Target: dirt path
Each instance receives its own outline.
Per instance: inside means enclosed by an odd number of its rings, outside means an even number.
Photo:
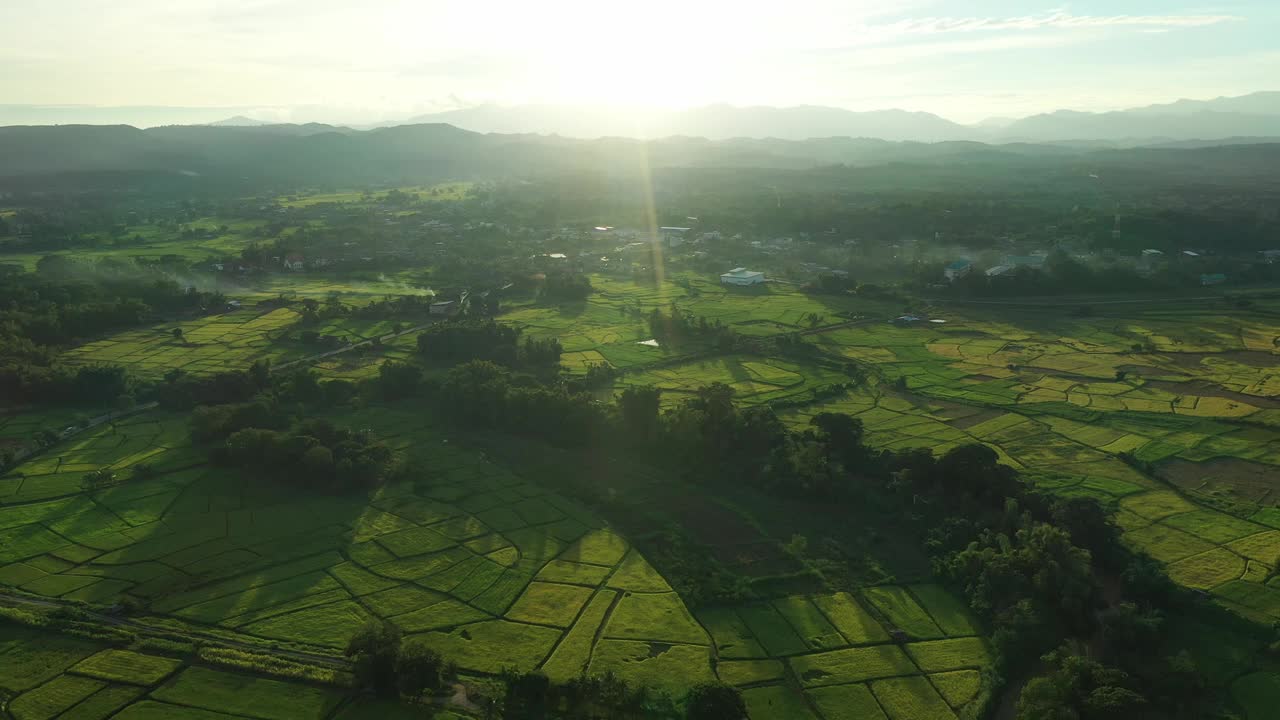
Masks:
[[[74,608],[89,619],[107,626],[125,628],[144,636],[164,635],[169,636],[178,635],[189,641],[215,643],[226,647],[289,660],[319,665],[333,669],[347,671],[351,669],[350,661],[330,655],[268,647],[258,643],[242,642],[195,630],[167,628],[160,630],[129,619],[86,610],[75,603],[53,599],[43,599],[5,593],[0,593],[0,603],[12,605],[50,609]]]

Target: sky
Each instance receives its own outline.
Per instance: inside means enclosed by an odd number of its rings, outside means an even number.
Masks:
[[[1065,109],[1104,111],[1187,98],[1205,99],[1280,88],[1280,3],[1275,0],[1117,0],[1043,4],[1030,0],[786,0],[358,0],[3,0],[0,4],[0,101],[6,104],[181,107],[234,112],[265,120],[369,123],[487,103],[506,105],[541,103],[680,108],[716,103],[739,105],[825,105],[857,110],[893,108],[928,111],[962,123]]]

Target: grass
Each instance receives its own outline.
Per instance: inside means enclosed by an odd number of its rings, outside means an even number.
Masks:
[[[889,641],[889,634],[871,614],[851,595],[842,592],[827,596],[815,596],[812,600],[850,644],[856,645]]]
[[[738,609],[738,615],[768,655],[776,657],[803,653],[810,649],[808,644],[796,632],[780,613],[771,604],[746,606]]]
[[[119,720],[170,720],[179,716],[185,720],[226,720],[235,716],[228,715],[200,708],[184,706],[146,700],[127,707],[113,717]]]
[[[916,667],[903,651],[897,645],[879,645],[867,647],[842,649],[809,655],[793,657],[788,660],[793,672],[805,687],[814,687],[845,684],[873,679],[913,674],[918,672]]]
[[[103,720],[112,716],[119,710],[130,704],[146,692],[143,688],[127,686],[106,686],[63,713],[59,716],[60,720]]]
[[[893,586],[868,587],[862,591],[866,599],[884,615],[892,625],[915,638],[924,639],[941,637],[945,634],[905,587]]]
[[[699,611],[698,618],[714,640],[720,658],[757,658],[764,657],[768,654],[756,639],[747,625],[733,609],[721,608]]]
[[[98,653],[82,661],[71,668],[70,672],[102,680],[127,684],[150,686],[162,681],[174,672],[182,664],[174,659],[137,653],[126,650],[109,649]]]
[[[241,674],[191,666],[151,694],[154,699],[179,705],[214,711],[220,711],[267,720],[289,720],[295,718],[326,718],[340,702],[342,694],[334,690],[289,683]]]
[[[563,682],[577,677],[586,670],[597,633],[605,619],[606,614],[617,596],[615,591],[604,589],[592,597],[577,621],[561,641],[541,669],[553,681]]]
[[[608,531],[596,530],[587,534],[564,552],[561,559],[571,561],[612,567],[620,561],[627,552],[627,544],[621,537]]]
[[[611,671],[631,683],[646,685],[654,689],[678,692],[695,683],[714,679],[710,665],[710,649],[704,646],[672,644],[632,640],[605,639],[596,644],[589,668],[589,674],[601,674]]]
[[[913,643],[906,645],[906,652],[923,672],[930,673],[963,669],[980,668],[990,665],[992,659],[983,638],[971,637]]]
[[[959,670],[950,672],[932,674],[928,677],[942,697],[954,708],[958,709],[975,699],[982,688],[982,678],[981,673],[975,670]]]
[[[815,688],[808,691],[809,696],[825,720],[885,720],[885,715],[867,685],[861,684]]]
[[[609,579],[608,585],[614,588],[629,591],[652,593],[671,591],[671,587],[663,577],[637,552],[633,550],[628,554]]]
[[[609,568],[596,565],[591,565],[563,560],[552,560],[546,564],[537,576],[538,581],[585,585],[594,587],[603,581],[611,573]]]
[[[22,720],[48,720],[57,716],[105,687],[105,683],[94,679],[70,675],[62,675],[44,684],[21,695],[11,703],[10,709],[14,716]]]
[[[368,609],[381,617],[390,618],[433,605],[444,598],[440,593],[424,589],[416,585],[406,584],[364,596],[361,601]]]
[[[543,582],[535,582],[528,585],[524,593],[506,614],[509,619],[564,628],[571,625],[581,609],[591,596],[593,591],[584,587]]]
[[[765,718],[781,720],[817,720],[817,716],[810,709],[801,692],[787,686],[771,686],[744,690],[742,695],[748,709],[748,716],[754,718]]]
[[[773,601],[774,606],[811,649],[818,650],[840,647],[846,644],[843,637],[815,604],[805,597],[789,597]]]
[[[657,594],[624,593],[614,610],[604,631],[605,637],[703,645],[710,643],[707,633],[693,618],[678,595],[673,592]]]
[[[910,677],[894,678],[872,682],[871,688],[875,697],[891,720],[950,720],[956,717],[947,704],[925,677]]]
[[[524,671],[532,670],[539,666],[549,654],[562,633],[558,630],[546,627],[496,620],[467,624],[448,632],[428,632],[417,636],[463,669],[483,673],[496,674],[509,667]]]
[[[1244,574],[1247,560],[1225,548],[1220,547],[1171,563],[1167,569],[1169,576],[1174,581],[1187,587],[1208,590],[1222,584],[1239,578]]]
[[[72,637],[46,634],[31,628],[4,622],[0,627],[4,630],[0,637],[0,687],[15,692],[22,692],[37,686],[61,674],[65,669],[94,654],[99,648],[92,643]]]
[[[943,632],[950,636],[976,635],[980,630],[962,602],[938,585],[928,584],[909,585],[910,592],[916,597]]]
[[[731,685],[742,686],[783,679],[785,672],[785,667],[782,661],[771,659],[767,660],[727,660],[719,662],[716,667],[716,672],[720,680]]]

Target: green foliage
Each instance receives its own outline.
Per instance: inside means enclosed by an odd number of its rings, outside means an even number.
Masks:
[[[444,668],[444,661],[440,655],[420,640],[410,639],[402,644],[395,662],[397,686],[401,695],[417,698],[440,687]]]
[[[353,660],[354,670],[357,681],[383,695],[393,694],[398,691],[397,663],[401,647],[401,634],[398,628],[392,624],[379,622],[369,622],[349,640],[344,654]]]
[[[740,692],[733,686],[717,682],[699,683],[691,688],[685,699],[686,710],[685,717],[689,720],[741,720],[747,716],[747,709]]]

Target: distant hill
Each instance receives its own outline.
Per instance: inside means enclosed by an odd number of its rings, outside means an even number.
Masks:
[[[1104,113],[1094,113],[1065,110],[1031,116],[1010,123],[992,133],[989,138],[1002,141],[1018,140],[1032,142],[1086,141],[1134,146],[1189,141],[1210,141],[1244,137],[1261,138],[1280,138],[1280,92],[1261,92],[1243,96],[1200,101],[1184,99],[1171,103]]]
[[[1280,138],[1280,115],[1265,115],[1207,111],[1173,114],[1161,114],[1144,110],[1103,113],[1098,114],[1064,111],[1034,116],[1017,121],[1000,130],[995,137],[1001,140],[1016,140],[1032,142],[1045,142],[1073,140],[1118,142],[1131,145],[1144,145],[1162,142],[1192,140],[1211,140],[1245,136],[1272,138]]]
[[[966,140],[925,143],[834,137],[807,140],[675,137],[647,141],[623,138],[576,139],[532,134],[482,134],[439,123],[408,125],[364,131],[318,124],[247,127],[169,126],[142,130],[128,126],[17,126],[0,128],[0,186],[27,190],[42,184],[61,187],[91,184],[118,187],[124,174],[139,182],[170,183],[176,176],[225,185],[338,184],[515,178],[562,173],[585,173],[605,178],[645,179],[671,169],[807,171],[846,173],[881,168],[873,176],[898,188],[942,177],[978,192],[984,189],[1055,182],[1064,177],[1087,188],[1104,179],[1124,177],[1145,187],[1161,183],[1199,182],[1206,178],[1246,178],[1256,184],[1279,184],[1280,144],[1242,138],[1214,148],[1191,142],[1164,148],[1098,149],[1085,144],[985,143]]]
[[[1280,115],[1280,90],[1270,92],[1258,92],[1238,97],[1221,97],[1210,100],[1199,100],[1181,99],[1172,103],[1152,105],[1127,111],[1131,113],[1162,115],[1185,115],[1205,112],[1228,113],[1238,113],[1250,115]]]
[[[216,127],[259,127],[273,124],[272,122],[253,119],[242,115],[237,115],[216,122],[208,123],[209,126]]]
[[[537,105],[510,107],[483,105],[476,107],[414,117],[412,123],[446,123],[481,133],[522,133],[553,134],[582,138],[623,137],[652,138],[677,136],[700,137],[717,140],[741,137],[799,140],[828,137],[873,138],[894,141],[911,140],[925,142],[976,139],[978,135],[969,128],[928,113],[889,110],[862,112],[819,106],[802,106],[783,108],[716,105],[674,111],[658,112],[638,109]]]
[[[1244,96],[1201,101],[1191,100],[1106,113],[1093,113],[1064,110],[1021,118],[991,118],[967,127],[929,113],[888,110],[858,112],[822,106],[801,106],[784,108],[714,105],[661,113],[639,109],[538,105],[510,107],[486,105],[415,117],[410,122],[446,123],[481,133],[533,133],[583,138],[618,137],[657,138],[675,136],[703,137],[715,140],[735,138],[773,138],[795,140],[830,137],[871,138],[893,141],[933,142],[967,140],[1046,143],[1077,142],[1129,146],[1168,142],[1246,137],[1280,138],[1280,92],[1262,92]]]

